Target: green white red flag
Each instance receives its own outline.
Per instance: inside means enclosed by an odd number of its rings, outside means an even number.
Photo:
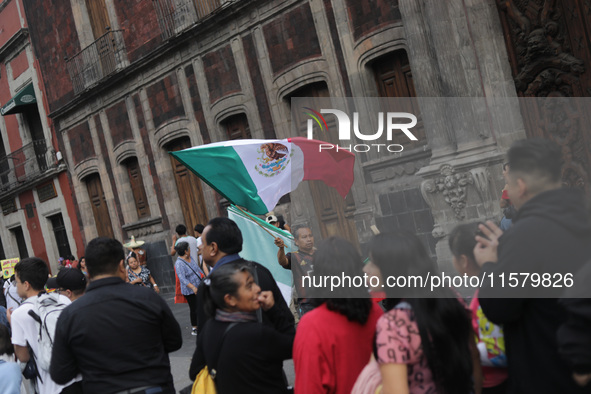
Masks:
[[[175,152],[169,152],[173,156],[219,193],[235,205],[244,207],[254,214],[263,214],[272,211],[282,196],[296,189],[299,183],[304,180],[319,180],[332,187],[344,198],[349,192],[354,180],[354,154],[326,142],[299,137],[280,140],[233,140],[198,146]]]

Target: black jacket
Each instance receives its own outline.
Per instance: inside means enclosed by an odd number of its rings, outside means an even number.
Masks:
[[[226,329],[230,323],[218,321],[214,319],[208,320],[198,337],[198,344],[192,359],[189,373],[192,381],[206,364],[211,368],[214,361],[217,356],[217,375],[215,379],[218,394],[233,394],[237,393],[248,394],[274,394],[287,393],[287,385],[284,379],[283,370],[283,360],[292,358],[292,350],[295,333],[292,313],[276,304],[266,314],[272,326],[256,322],[238,323],[223,336]]]
[[[591,373],[591,265],[590,260],[576,276],[576,281],[584,286],[574,288],[569,290],[563,299],[560,300],[560,304],[564,306],[567,311],[568,319],[559,329],[558,334],[559,352],[563,358],[569,365],[573,371],[582,374],[586,374]]]
[[[88,286],[84,295],[63,310],[57,323],[50,367],[51,378],[57,383],[64,384],[75,377],[78,373],[82,373],[84,394],[112,393],[144,386],[167,386],[166,393],[174,392],[173,380],[168,353],[178,350],[182,345],[182,333],[179,325],[165,301],[151,289],[129,285],[116,276],[92,281]]]
[[[498,264],[488,263],[483,266],[486,279],[479,293],[480,304],[487,317],[493,322],[504,326],[509,375],[509,393],[570,393],[589,392],[580,388],[573,382],[571,370],[558,353],[557,330],[566,320],[566,312],[557,299],[563,294],[564,288],[521,287],[509,288],[507,279],[511,273],[526,273],[575,274],[591,256],[591,228],[589,224],[582,193],[568,189],[558,189],[539,194],[523,205],[514,219],[513,226],[499,239]],[[501,288],[499,275],[505,273],[505,287]],[[487,279],[491,272],[494,276],[494,283]],[[493,298],[489,297],[512,297],[508,298]],[[543,298],[530,298],[526,297],[547,297]]]

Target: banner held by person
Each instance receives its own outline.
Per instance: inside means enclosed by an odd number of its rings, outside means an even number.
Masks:
[[[243,238],[243,247],[240,256],[246,260],[254,261],[259,263],[269,269],[277,283],[280,290],[288,305],[291,300],[292,278],[291,271],[281,267],[277,261],[277,248],[274,243],[274,238],[279,237],[283,240],[286,246],[286,253],[291,251],[291,246],[293,243],[293,237],[287,232],[265,222],[265,221],[238,209],[234,206],[228,207],[228,217],[235,221],[241,231]]]
[[[301,137],[295,137],[281,140],[269,140],[251,139],[226,141],[199,146],[169,153],[219,193],[235,205],[244,207],[253,213],[261,215],[273,210],[282,196],[296,189],[299,183],[304,180],[318,180],[335,189],[344,199],[349,192],[354,180],[354,153],[341,149],[320,149],[334,144]]]
[[[19,262],[19,258],[13,258],[9,259],[1,260],[0,262],[2,269],[3,278],[6,279],[10,278],[14,273],[14,266]]]

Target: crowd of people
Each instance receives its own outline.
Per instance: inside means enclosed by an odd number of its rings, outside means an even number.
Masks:
[[[513,208],[502,229],[492,222],[459,224],[447,237],[457,275],[483,278],[480,288],[466,299],[450,287],[396,289],[386,284],[391,277],[425,277],[439,274],[438,267],[417,235],[402,232],[376,234],[367,244],[368,259],[363,259],[354,244],[333,236],[316,245],[310,227],[293,226],[295,250],[287,253],[283,239],[275,238],[278,265],[294,273],[293,299],[287,303],[271,273],[264,265],[240,258],[243,240],[238,224],[227,218],[215,218],[195,228],[199,238],[188,236],[185,225],[178,225],[171,247],[180,298],[190,307],[191,332],[198,337],[189,370],[190,380],[212,379],[219,394],[250,393],[440,393],[451,394],[490,393],[583,393],[591,391],[591,303],[586,285],[562,289],[521,286],[517,289],[495,285],[494,278],[513,273],[572,273],[583,279],[591,276],[591,228],[582,193],[560,187],[561,152],[550,142],[535,139],[516,142],[508,151],[508,162],[503,169],[506,185],[502,203]],[[135,239],[125,247],[117,240],[101,237],[90,240],[76,266],[62,267],[56,277],[50,278],[47,263],[33,256],[16,264],[14,277],[5,282],[4,292],[7,309],[0,309],[0,392],[5,393],[129,393],[150,394],[175,392],[168,354],[182,347],[182,331],[145,263],[146,253]],[[339,288],[318,297],[303,286],[303,275],[363,277],[365,273],[378,280],[370,287]],[[294,387],[288,385],[282,362],[293,358],[295,373]],[[276,216],[269,213],[267,223],[280,224]]]

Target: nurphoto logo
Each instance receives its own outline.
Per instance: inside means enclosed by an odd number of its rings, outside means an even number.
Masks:
[[[376,132],[364,130],[360,130],[359,113],[354,111],[352,123],[349,115],[343,111],[335,109],[322,109],[318,112],[313,109],[308,107],[303,108],[308,111],[303,113],[311,118],[307,122],[307,139],[313,139],[315,125],[319,128],[321,134],[318,139],[323,139],[324,135],[329,129],[328,124],[323,115],[324,114],[334,115],[337,121],[338,135],[342,145],[322,144],[318,147],[320,151],[325,150],[336,149],[337,151],[342,149],[357,152],[367,152],[375,148],[378,152],[385,151],[392,153],[399,153],[403,151],[403,146],[399,144],[371,143],[343,145],[347,142],[350,142],[352,137],[351,129],[356,138],[363,141],[375,141],[381,138],[385,130],[387,142],[393,141],[393,135],[395,130],[401,130],[407,138],[412,141],[418,141],[417,137],[410,130],[417,125],[417,117],[411,113],[403,112],[378,112],[378,128]]]

